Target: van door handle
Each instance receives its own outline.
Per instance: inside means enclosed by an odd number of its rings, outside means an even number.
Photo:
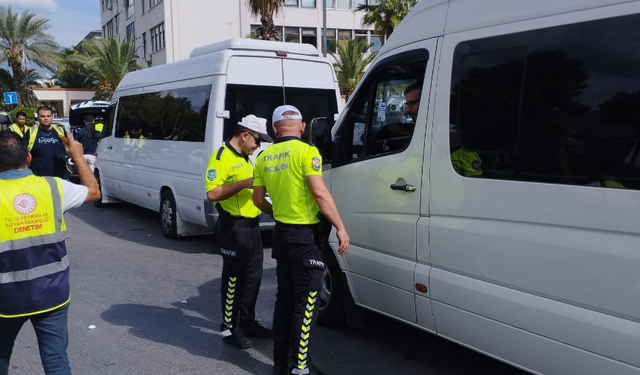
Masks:
[[[407,192],[412,192],[416,191],[416,187],[414,185],[406,184],[393,184],[389,187],[393,190],[399,190]]]

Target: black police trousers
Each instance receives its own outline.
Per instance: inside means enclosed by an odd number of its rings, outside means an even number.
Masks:
[[[309,357],[309,340],[317,317],[320,304],[320,291],[322,282],[324,266],[321,250],[317,245],[315,241],[317,225],[300,226],[277,223],[273,233],[273,252],[272,256],[277,262],[276,271],[278,287],[273,322],[274,356],[274,362],[285,363],[290,352],[294,363],[293,373],[304,374],[309,372],[308,363]]]
[[[221,285],[221,294],[223,325],[227,329],[234,332],[238,325],[238,320],[249,323],[255,320],[255,308],[260,287],[263,269],[263,247],[258,220],[255,225],[247,226],[235,226],[233,218],[221,217],[222,222],[220,228],[219,241],[220,251],[223,258],[223,265]]]

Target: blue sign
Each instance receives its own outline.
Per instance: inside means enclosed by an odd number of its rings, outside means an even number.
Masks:
[[[13,104],[17,104],[17,93],[15,92],[5,92],[4,95],[4,103],[8,105]]]

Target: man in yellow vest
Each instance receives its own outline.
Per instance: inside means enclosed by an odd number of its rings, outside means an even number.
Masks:
[[[273,374],[309,374],[309,340],[318,312],[324,267],[321,248],[317,245],[322,241],[318,213],[322,214],[335,228],[339,243],[338,254],[346,254],[349,244],[349,238],[334,201],[322,178],[322,160],[317,148],[304,142],[300,138],[305,128],[301,113],[296,107],[286,105],[275,108],[272,121],[277,140],[257,157],[253,181],[253,203],[264,212],[272,214],[276,221],[273,237],[273,258],[277,260],[276,274],[278,286],[273,324],[274,356]],[[294,357],[293,369],[289,370],[287,361],[290,352]],[[266,199],[267,192],[273,203],[273,207]]]
[[[65,155],[65,148],[63,142],[65,138],[71,139],[71,134],[66,134],[62,126],[52,124],[52,109],[46,106],[40,106],[36,112],[38,119],[39,125],[33,127],[24,135],[32,158],[30,168],[36,176],[52,176],[67,179],[69,178]]]
[[[76,185],[56,177],[37,177],[28,167],[32,160],[26,144],[16,133],[5,131],[0,134],[0,215],[2,222],[0,229],[0,374],[7,374],[14,342],[21,328],[27,320],[31,321],[38,339],[41,360],[46,374],[71,374],[67,353],[68,339],[67,321],[69,300],[69,263],[65,243],[66,227],[63,214],[68,209],[78,207],[85,202],[100,199],[100,193],[96,179],[84,160],[82,146],[77,141],[69,140],[64,147],[77,166],[82,185]]]
[[[220,224],[218,232],[220,251],[223,258],[221,297],[223,322],[221,326],[223,342],[239,349],[249,348],[253,343],[244,335],[262,338],[272,338],[272,332],[256,321],[255,307],[260,287],[263,268],[263,247],[259,222],[261,212],[252,202],[253,174],[253,164],[249,158],[260,145],[262,140],[273,142],[266,129],[266,119],[249,115],[236,125],[233,137],[211,155],[207,168],[205,189],[209,200],[217,202]]]
[[[24,134],[30,129],[26,127],[26,120],[27,116],[25,112],[21,111],[16,113],[16,122],[9,127],[9,131],[10,130],[18,134],[22,137],[24,137]]]
[[[455,171],[459,174],[466,177],[482,177],[482,161],[478,153],[465,151],[460,147],[459,136],[457,130],[457,126],[453,124],[449,124],[450,132],[450,152],[452,165]]]

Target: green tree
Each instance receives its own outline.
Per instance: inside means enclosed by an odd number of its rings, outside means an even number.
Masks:
[[[91,40],[83,41],[82,48],[86,53],[71,54],[73,55],[68,57],[68,64],[79,64],[87,69],[90,76],[94,78],[97,83],[97,88],[100,95],[100,99],[108,100],[117,86],[127,73],[142,68],[136,64],[135,60],[138,56],[132,51],[132,38],[120,43],[118,36],[114,36],[108,39],[99,39],[98,42]]]
[[[374,33],[380,36],[381,44],[383,45],[398,25],[411,9],[416,4],[418,0],[379,0],[378,4],[374,5],[370,5],[362,4],[357,6],[356,11],[364,11],[367,13],[363,18],[363,26],[374,26]]]
[[[56,77],[59,82],[59,85],[64,88],[96,88],[97,84],[97,79],[91,71],[84,64],[85,60],[81,56],[88,56],[86,52],[81,49],[73,48],[66,48],[58,53],[58,69],[56,72]]]
[[[278,32],[274,24],[273,16],[278,12],[284,3],[284,0],[247,0],[252,15],[256,16],[260,16],[261,27],[256,30],[257,39],[266,40],[281,40],[278,36]]]
[[[45,33],[49,28],[48,19],[36,18],[34,14],[26,10],[19,14],[12,11],[11,7],[0,6],[0,48],[3,52],[0,56],[0,63],[7,62],[11,69],[15,88],[20,87],[25,73],[23,69],[23,54],[31,61],[41,67],[51,70],[51,66],[55,61],[58,46],[53,37]],[[23,98],[21,90],[17,90],[18,100],[18,106],[22,105]]]
[[[343,43],[337,44],[337,55],[331,52],[331,56],[337,61],[334,65],[338,80],[339,87],[341,92],[348,100],[351,95],[364,74],[367,66],[373,61],[377,53],[375,51],[367,56],[367,52],[371,46],[365,39],[352,39]]]

